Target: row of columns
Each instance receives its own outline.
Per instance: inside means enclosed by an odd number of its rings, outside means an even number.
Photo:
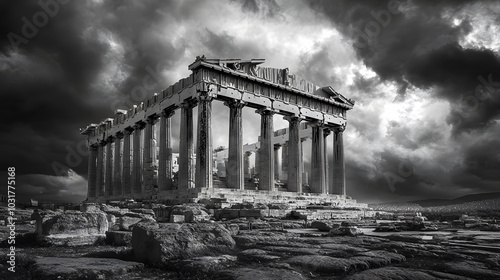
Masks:
[[[154,115],[115,135],[109,137],[97,145],[90,146],[89,167],[89,197],[137,194],[150,190],[152,186],[157,185],[160,191],[173,189],[172,172],[171,120],[174,110],[165,110],[159,115]],[[189,99],[181,103],[178,188],[212,188],[213,158],[211,124],[212,96],[207,92],[202,91],[197,99]],[[327,128],[319,124],[313,124],[312,128],[311,191],[315,193],[345,194],[344,161],[342,132],[344,127]],[[229,149],[227,169],[228,187],[243,190],[245,171],[250,168],[249,154],[243,154],[242,121],[242,109],[245,105],[243,101],[232,100],[224,103],[229,107]],[[255,112],[261,115],[260,148],[256,156],[255,164],[259,177],[259,190],[275,191],[275,148],[272,141],[274,135],[273,122],[274,111],[266,107]],[[302,140],[299,134],[301,118],[296,116],[284,116],[289,123],[288,160],[287,164],[288,174],[288,191],[302,192]],[[334,134],[334,151],[333,178],[328,179],[329,170],[325,139],[332,130]],[[157,181],[154,180],[153,158],[155,145],[154,134],[154,125],[159,120],[160,124],[158,167]],[[194,169],[193,107],[198,105],[198,135],[196,151],[196,169]],[[130,160],[130,137],[133,137],[132,164]],[[141,134],[144,138],[142,158],[140,153],[141,145]],[[115,144],[113,152],[111,142]]]

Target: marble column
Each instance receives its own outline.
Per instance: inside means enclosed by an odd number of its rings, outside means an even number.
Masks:
[[[96,145],[90,145],[89,148],[88,169],[88,193],[87,197],[90,198],[94,198],[97,196],[96,189],[96,182],[97,178],[96,167],[96,162],[97,158],[98,148]]]
[[[160,120],[159,152],[158,173],[158,182],[159,190],[162,191],[169,190],[173,189],[172,172],[172,154],[171,131],[171,118],[175,111],[163,111]]]
[[[250,157],[252,153],[253,152],[248,151],[244,153],[244,161],[243,166],[244,174],[244,178],[247,179],[251,178],[250,167]]]
[[[288,153],[288,159],[287,163],[288,167],[287,172],[287,187],[289,191],[302,193],[302,175],[303,171],[302,164],[302,142],[299,134],[300,128],[300,123],[301,119],[295,116],[285,117],[285,118],[289,123],[289,130]]]
[[[281,168],[281,158],[280,156],[281,144],[275,144],[273,145],[274,149],[274,177],[276,180],[280,180]]]
[[[141,156],[141,132],[144,127],[144,123],[141,122],[134,125],[133,140],[133,146],[132,153],[133,151],[132,178],[132,194],[142,194],[142,188],[141,179],[142,175]]]
[[[114,174],[113,181],[113,195],[121,195],[122,193],[122,174],[123,170],[122,165],[122,157],[121,150],[122,140],[124,136],[122,132],[118,132],[116,136],[114,147],[114,157],[113,176]]]
[[[274,176],[274,156],[272,140],[274,135],[273,126],[273,118],[274,112],[268,109],[263,109],[255,111],[261,115],[261,130],[260,139],[259,162],[259,189],[262,190],[275,191]]]
[[[143,191],[147,191],[150,192],[155,184],[153,176],[154,175],[153,164],[153,156],[154,152],[153,151],[154,147],[153,142],[153,132],[156,116],[151,116],[146,119],[146,123],[143,132],[143,141],[144,145],[143,152]]]
[[[113,195],[113,156],[112,143],[114,142],[114,138],[115,137],[111,136],[107,139],[106,149],[105,164],[105,193],[108,197]]]
[[[324,146],[324,131],[320,124],[313,124],[312,127],[312,138],[311,167],[311,183],[310,188],[312,193],[326,193],[325,178],[325,165]]]
[[[229,121],[229,137],[228,160],[227,172],[228,186],[230,188],[244,190],[244,177],[243,154],[242,124],[242,108],[244,107],[244,103],[240,101],[234,100],[223,103],[230,108]]]
[[[329,192],[333,194],[346,195],[345,176],[344,148],[343,145],[343,131],[345,130],[345,126],[340,126],[333,129],[333,148],[334,152],[333,157],[333,174],[332,183],[330,184],[331,192]]]
[[[254,167],[254,175],[258,176],[260,172],[260,166],[259,168],[260,159],[259,155],[260,151],[260,148],[259,148],[255,150]],[[260,142],[260,137],[259,140]]]
[[[193,114],[192,110],[196,103],[188,101],[184,101],[184,102],[180,104],[181,109],[180,132],[180,142],[179,161],[179,165],[178,188],[194,188],[193,163],[192,165],[194,149],[193,132]]]
[[[213,172],[213,154],[212,143],[211,122],[212,100],[212,96],[208,95],[208,92],[201,92],[198,98],[198,133],[196,159],[196,179],[195,183],[197,188],[212,188],[213,180],[212,182]]]
[[[331,134],[331,130],[327,128],[326,127],[323,131],[324,137],[324,142],[323,140],[324,146],[324,156],[325,182],[325,189],[326,193],[330,193],[330,188],[329,190],[330,183],[329,185],[330,175],[329,162],[328,157],[329,159],[328,148],[328,144],[327,137]]]
[[[122,194],[126,195],[127,194],[131,194],[131,172],[130,149],[130,136],[132,133],[133,129],[129,127],[124,130],[123,146],[122,165],[123,170],[122,175]]]
[[[96,178],[97,198],[102,197],[105,195],[104,190],[104,148],[105,142],[101,142],[98,146],[97,158],[96,169]]]
[[[301,156],[300,154],[301,162],[300,167],[300,171],[302,175],[302,186],[309,186],[309,173],[305,171],[304,159],[304,155],[303,142],[304,142],[308,139],[306,138],[301,138],[300,141],[301,141],[300,146]],[[302,188],[302,191],[304,191],[304,188]]]

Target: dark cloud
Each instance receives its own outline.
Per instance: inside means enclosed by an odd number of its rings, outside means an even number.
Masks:
[[[469,13],[460,19],[457,15],[466,10],[492,11],[494,7],[498,7],[498,3],[490,1],[309,1],[310,6],[319,13],[325,15],[353,46],[357,56],[369,67],[373,70],[382,81],[396,82],[399,86],[398,92],[404,99],[410,87],[429,91],[436,100],[447,100],[452,107],[446,121],[452,125],[457,148],[466,154],[465,166],[461,173],[447,175],[452,181],[442,182],[433,170],[428,170],[420,176],[416,173],[405,180],[405,184],[411,186],[400,195],[412,195],[411,189],[422,195],[442,195],[438,190],[452,187],[480,189],[492,180],[498,182],[493,171],[499,162],[490,152],[497,138],[487,138],[474,144],[474,149],[466,148],[467,144],[461,135],[476,134],[480,137],[495,127],[500,115],[500,60],[497,51],[480,46],[473,48],[462,47],[461,42],[473,29],[473,17],[482,17]],[[442,126],[435,123],[431,126],[425,125],[418,128],[425,131],[412,140],[410,131],[416,129],[401,123],[393,123],[388,126],[388,137],[394,140],[397,145],[411,150],[438,142],[443,141]],[[369,91],[372,85],[370,79],[355,77],[352,89],[362,92]],[[392,158],[390,153],[379,154],[382,160],[379,167],[383,170],[398,161],[399,157]],[[351,119],[350,123],[366,135],[367,125]],[[373,180],[370,185],[381,183]],[[436,190],[427,186],[439,186]],[[439,173],[444,171],[438,168]]]
[[[500,58],[490,49],[467,49],[460,46],[459,41],[472,30],[470,21],[465,19],[458,25],[453,24],[453,15],[462,9],[466,9],[475,3],[464,1],[392,1],[311,1],[311,7],[326,15],[343,34],[352,40],[357,55],[383,79],[399,82],[402,94],[409,85],[424,89],[434,89],[436,97],[446,99],[452,103],[456,114],[460,104],[459,99],[475,93],[478,86],[483,86],[478,77],[488,81],[487,76],[500,77]],[[500,115],[499,93],[495,93],[485,98],[481,109],[477,110],[472,118],[458,120],[451,116],[450,122],[454,124],[456,132],[484,127],[488,123]],[[482,1],[483,6],[498,5],[494,2]],[[390,4],[395,2],[394,9]]]
[[[259,13],[266,17],[272,18],[278,15],[279,15],[280,11],[281,10],[279,5],[273,0],[239,0],[240,3],[243,11],[246,12],[255,13]]]

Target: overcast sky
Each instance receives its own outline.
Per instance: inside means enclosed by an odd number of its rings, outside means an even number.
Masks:
[[[8,166],[16,167],[18,199],[34,198],[42,200],[83,200],[86,195],[87,159],[79,129],[113,115],[113,109],[139,103],[138,98],[160,91],[189,74],[187,67],[199,54],[214,58],[265,58],[267,67],[286,68],[322,86],[329,85],[356,102],[354,109],[348,113],[348,123],[344,138],[348,195],[366,202],[455,197],[471,193],[500,191],[500,1],[261,1],[257,0],[201,1],[67,1],[0,1],[0,27],[1,165],[5,173]],[[227,109],[219,105],[214,113],[215,145],[227,145]],[[245,142],[255,142],[258,119],[250,110],[245,110]],[[277,120],[274,128],[283,128],[287,123]]]

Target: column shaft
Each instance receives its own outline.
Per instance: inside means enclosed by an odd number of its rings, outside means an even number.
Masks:
[[[244,190],[244,179],[243,156],[242,122],[242,108],[245,104],[234,100],[233,102],[224,103],[230,108],[229,123],[229,137],[228,160],[228,164],[226,167],[229,188],[239,189]]]
[[[330,193],[330,192],[329,185],[330,187],[329,181],[331,180],[330,175],[329,163],[328,144],[327,137],[330,135],[331,131],[330,129],[325,129],[323,130],[324,136],[324,142],[323,140],[324,146],[324,156],[325,182],[325,187],[326,193]]]
[[[274,112],[267,110],[258,110],[258,113],[261,114],[261,131],[260,140],[259,163],[259,189],[262,190],[275,191],[274,176],[274,149],[272,143],[272,139],[274,135],[273,126],[273,116]]]
[[[122,193],[122,174],[123,170],[122,165],[122,160],[121,149],[123,134],[122,133],[118,134],[115,140],[114,159],[114,169],[113,190],[113,194],[116,195],[121,195]]]
[[[172,174],[172,158],[171,135],[171,117],[175,111],[170,111],[168,112],[163,112],[160,118],[160,125],[159,148],[158,177],[158,182],[159,190],[162,191],[169,190],[173,189]]]
[[[132,166],[132,194],[142,194],[141,177],[142,173],[141,162],[141,130],[142,130],[141,126],[134,126],[133,139],[133,147],[132,151],[133,155],[132,154],[133,159]]]
[[[194,188],[193,165],[192,166],[193,154],[193,111],[192,113],[193,104],[184,101],[181,105],[180,135],[179,167],[178,188]]]
[[[131,194],[131,171],[130,150],[130,134],[133,132],[130,130],[125,130],[124,132],[123,145],[122,168],[123,166],[122,179],[122,194]]]
[[[323,128],[317,124],[312,127],[312,142],[311,165],[311,184],[310,188],[312,193],[326,193],[325,178],[325,168],[324,143],[324,139]]]
[[[97,176],[96,169],[96,164],[98,149],[98,147],[94,145],[90,145],[89,148],[88,169],[88,198],[95,198],[97,194],[96,191],[96,181],[97,179],[96,174]]]
[[[97,157],[96,170],[96,179],[97,197],[101,197],[104,196],[104,161],[104,147],[101,142],[98,147]]]
[[[343,145],[343,135],[344,127],[340,127],[334,130],[333,141],[333,147],[334,151],[333,160],[333,174],[332,183],[330,184],[331,188],[331,193],[333,194],[346,195],[345,176],[344,148]]]
[[[244,162],[243,166],[244,174],[244,178],[247,179],[251,178],[250,167],[250,160],[251,152],[245,152],[244,155]]]
[[[212,97],[205,95],[207,92],[202,92],[203,95],[199,96],[198,115],[198,137],[197,142],[196,165],[196,187],[201,188],[212,188],[213,159],[212,140],[211,125]]]
[[[153,142],[153,138],[154,118],[147,118],[143,132],[144,136],[143,161],[143,191],[147,191],[150,192],[155,184],[154,185],[153,177],[154,173],[153,166],[153,151],[154,147]]]
[[[300,123],[300,119],[296,117],[290,117],[286,119],[289,121],[289,130],[288,153],[288,163],[287,161],[288,168],[287,183],[287,187],[289,191],[297,192],[302,193],[302,175],[303,171],[302,166],[302,144],[299,133]]]
[[[113,160],[112,147],[113,139],[108,137],[108,141],[106,145],[105,169],[105,190],[106,196],[109,196],[113,195],[113,181],[112,183],[113,175]]]
[[[280,180],[281,168],[282,168],[281,163],[280,150],[281,152],[281,145],[279,144],[275,144],[274,147],[274,177],[276,180]]]

